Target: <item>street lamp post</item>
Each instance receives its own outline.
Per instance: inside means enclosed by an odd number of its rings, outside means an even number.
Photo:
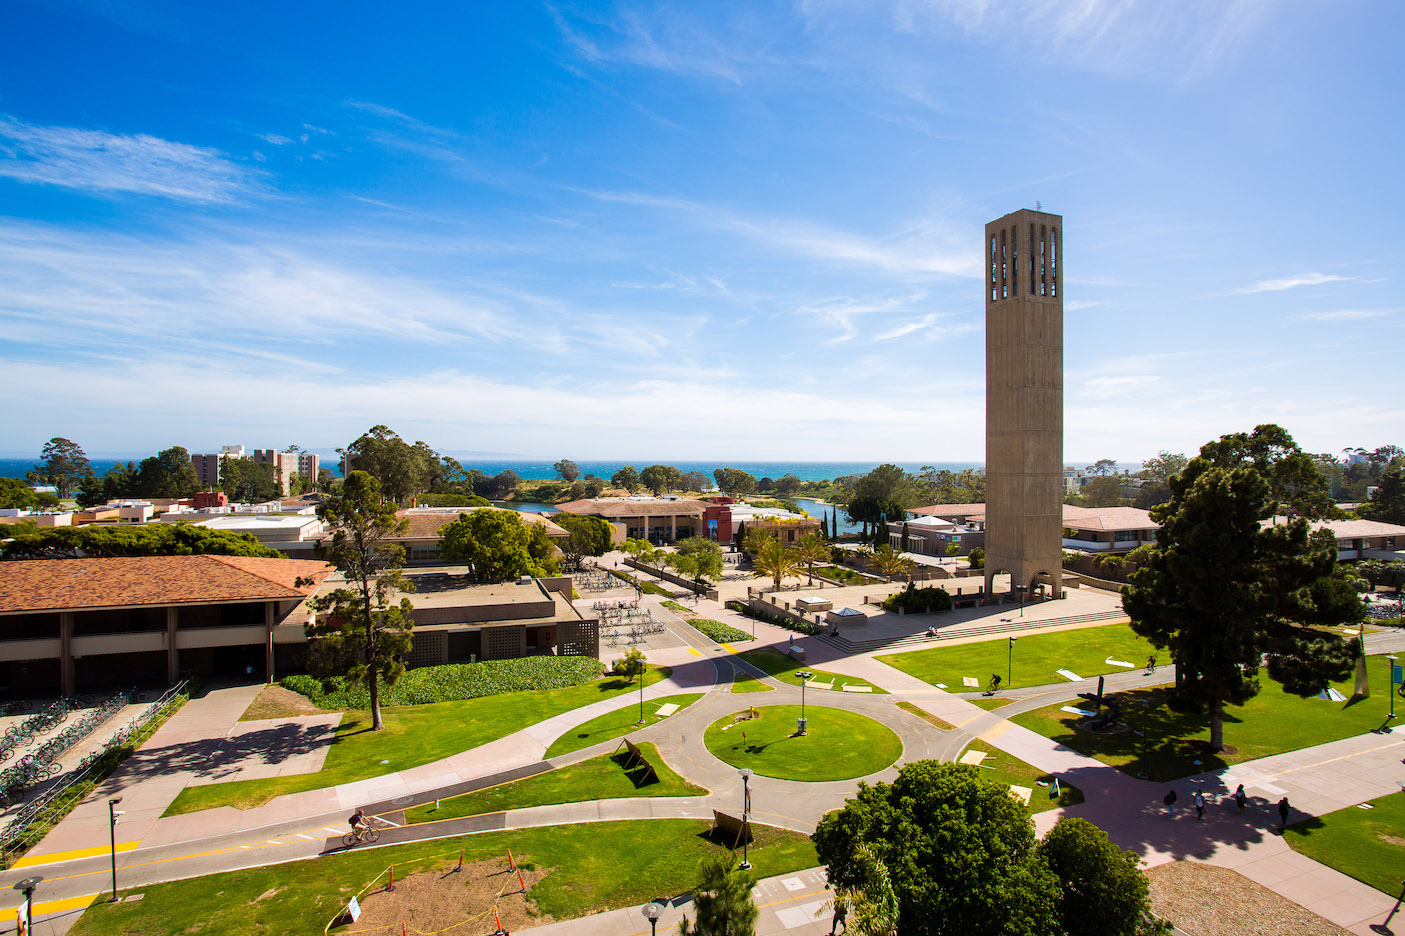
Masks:
[[[1386,725],[1383,730],[1386,734],[1392,731],[1390,723],[1395,717],[1394,706],[1394,701],[1396,690],[1395,667],[1398,657],[1390,653],[1386,658],[1388,664],[1387,687],[1390,700],[1390,708]]]
[[[750,835],[749,822],[750,797],[749,790],[749,779],[753,772],[750,768],[743,768],[738,771],[744,782],[743,821],[742,835],[744,851],[743,860],[739,866],[739,870],[746,871],[751,870],[752,866],[748,859],[748,847]]]
[[[642,913],[646,919],[648,919],[651,925],[651,936],[656,936],[656,925],[665,908],[662,904],[656,902],[652,902],[642,907]]]
[[[1015,588],[1019,596],[1020,613],[1020,617],[1023,618],[1024,601],[1026,590],[1026,586],[1022,585],[1016,585]]]
[[[23,932],[26,936],[32,931],[33,923],[33,893],[38,884],[43,880],[43,876],[34,876],[20,881],[13,885],[14,890],[23,892],[25,899],[25,924]]]
[[[1007,661],[1007,676],[1006,685],[1008,689],[1012,683],[1012,657],[1013,647],[1018,638],[1012,636],[1008,638]]]
[[[639,718],[637,725],[641,726],[645,724],[644,707],[644,697],[645,679],[647,672],[647,663],[641,659],[641,671],[639,675],[640,683],[640,705]]]
[[[802,736],[807,735],[807,720],[805,716],[805,687],[808,681],[813,678],[814,674],[809,670],[796,671],[796,676],[801,679],[802,697],[802,709],[798,724],[797,735]]]
[[[115,851],[115,829],[117,822],[117,817],[124,813],[115,809],[115,805],[122,801],[121,796],[108,799],[110,816],[110,846],[112,881],[112,902],[117,902],[117,885]]]

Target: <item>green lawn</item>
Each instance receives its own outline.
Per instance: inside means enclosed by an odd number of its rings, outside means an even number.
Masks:
[[[733,679],[730,691],[734,693],[744,693],[768,691],[773,691],[773,687],[766,684],[761,679],[743,671],[738,667],[733,668]]]
[[[661,706],[669,703],[679,705],[679,711],[701,698],[702,693],[692,693],[645,700],[643,708],[645,724],[639,726],[640,707],[634,704],[606,713],[571,729],[556,739],[545,752],[546,759],[580,750],[607,740],[615,739],[650,726],[664,720],[657,713]]]
[[[712,849],[708,822],[693,820],[647,820],[594,823],[497,832],[384,848],[360,848],[327,857],[135,888],[145,898],[137,903],[96,901],[69,932],[74,936],[243,936],[250,933],[276,933],[282,936],[320,936],[326,923],[345,907],[347,900],[391,864],[403,875],[454,867],[462,847],[466,863],[501,858],[509,847],[518,862],[553,869],[530,893],[540,912],[564,920],[619,907],[636,907],[654,899],[682,895],[694,886],[698,861]],[[792,872],[819,864],[814,848],[807,835],[753,824],[755,839],[748,852],[757,878]],[[485,908],[464,907],[465,919]]]
[[[1058,704],[1013,716],[1012,721],[1132,774],[1144,768],[1154,780],[1165,781],[1253,759],[1325,743],[1378,728],[1385,720],[1388,703],[1381,693],[1356,703],[1301,698],[1287,693],[1261,669],[1259,676],[1263,690],[1244,707],[1227,707],[1224,725],[1224,743],[1236,749],[1211,756],[1202,750],[1210,734],[1206,715],[1175,712],[1165,704],[1165,687],[1118,693],[1128,725],[1140,732],[1144,722],[1150,726],[1149,746],[1145,763],[1141,757],[1141,739],[1129,731],[1109,736],[1095,736],[1074,727],[1081,717],[1061,710]],[[1334,684],[1336,689],[1350,699],[1353,691],[1353,679]],[[1145,715],[1140,702],[1149,699],[1157,707]],[[1368,665],[1383,670],[1373,657]]]
[[[807,706],[808,735],[795,737],[800,705],[758,706],[759,718],[735,723],[731,714],[713,723],[705,732],[704,740],[711,753],[734,767],[749,767],[762,776],[801,781],[845,780],[868,775],[892,765],[902,753],[902,742],[891,729],[863,715],[824,706]]]
[[[1371,801],[1372,810],[1353,806],[1288,826],[1284,839],[1294,850],[1367,884],[1393,897],[1400,897],[1405,866],[1405,795],[1396,793]]]
[[[972,698],[965,700],[978,707],[990,711],[998,709],[1012,703],[1014,699],[1006,697],[997,697]]]
[[[1000,783],[1025,787],[1032,789],[1028,808],[1032,814],[1059,807],[1073,806],[1084,802],[1084,795],[1076,787],[1060,784],[1060,795],[1056,798],[1051,798],[1053,777],[1025,762],[990,745],[977,741],[969,745],[966,750],[980,751],[989,755],[979,767],[982,775]]]
[[[639,787],[623,767],[625,752],[601,755],[586,761],[515,781],[407,810],[405,815],[407,823],[414,824],[537,806],[631,797],[668,797],[706,795],[707,790],[684,780],[669,768],[653,743],[643,743],[638,746],[657,774],[659,780]]]
[[[174,815],[225,805],[246,809],[260,806],[275,797],[365,779],[429,763],[497,739],[551,717],[600,700],[637,690],[638,683],[609,676],[585,685],[555,690],[517,692],[460,701],[383,708],[383,730],[371,732],[369,712],[347,712],[337,729],[321,772],[265,779],[237,781],[185,788],[164,813]],[[671,675],[670,668],[650,666],[645,678],[650,684]]]
[[[802,682],[798,677],[794,675],[796,671],[809,669],[806,665],[799,662],[785,653],[770,648],[742,651],[736,656],[782,682],[797,686]],[[840,692],[843,685],[860,687],[865,686],[870,687],[872,694],[888,694],[883,690],[860,678],[829,673],[819,670],[809,670],[815,674],[815,682],[833,682],[835,687],[831,690],[817,689],[812,691],[823,692]]]
[[[1155,652],[1149,643],[1134,634],[1125,623],[1018,637],[1011,653],[1007,637],[1001,636],[986,641],[876,657],[881,661],[932,684],[944,683],[952,691],[963,691],[963,677],[974,677],[984,689],[993,674],[999,674],[1005,688],[1025,687],[1067,682],[1057,671],[1066,668],[1082,678],[1130,670],[1105,663],[1106,658],[1136,664],[1130,672],[1141,672],[1149,655]]]

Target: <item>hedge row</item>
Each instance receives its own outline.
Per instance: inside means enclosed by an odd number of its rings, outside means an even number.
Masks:
[[[687,623],[711,639],[719,643],[728,643],[736,641],[753,639],[751,635],[747,633],[715,620],[699,618],[688,618]]]
[[[475,698],[517,691],[557,689],[580,685],[598,678],[605,669],[596,658],[540,656],[516,659],[422,667],[409,670],[392,686],[381,685],[380,700],[383,705],[414,705]],[[348,686],[344,679],[332,679],[327,685],[312,675],[291,675],[280,680],[278,685],[307,697],[319,707],[333,710],[369,708],[369,692],[363,682]]]
[[[726,607],[747,616],[807,635],[816,635],[822,633],[821,629],[812,623],[794,618],[752,610],[749,605],[738,600],[734,600],[726,602]]]

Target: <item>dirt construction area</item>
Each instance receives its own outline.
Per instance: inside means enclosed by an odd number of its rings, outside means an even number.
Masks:
[[[498,932],[498,921],[493,914],[495,905],[504,931],[511,932],[524,928],[554,922],[550,916],[537,915],[530,897],[533,886],[547,875],[551,869],[521,871],[528,892],[523,895],[517,872],[507,868],[502,859],[463,865],[458,871],[456,861],[444,861],[436,868],[396,878],[394,891],[387,891],[388,879],[382,878],[360,900],[362,914],[353,926],[333,929],[332,933],[377,931],[399,934],[403,923],[406,933],[424,935],[444,933],[453,936],[487,936]]]

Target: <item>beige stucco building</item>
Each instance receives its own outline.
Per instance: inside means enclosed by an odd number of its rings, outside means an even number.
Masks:
[[[986,293],[986,587],[989,591],[996,573],[1009,572],[1012,589],[1047,586],[1055,598],[1061,594],[1061,561],[1063,473],[1063,284],[1061,216],[1023,208],[986,225],[983,249],[987,262]]]

